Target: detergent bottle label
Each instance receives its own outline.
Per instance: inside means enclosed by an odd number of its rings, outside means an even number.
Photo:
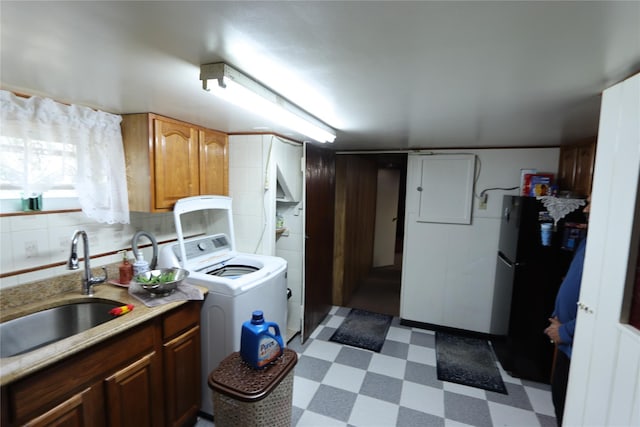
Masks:
[[[268,337],[262,337],[259,342],[258,353],[257,366],[261,367],[265,366],[273,361],[278,358],[281,353],[281,348],[278,342],[274,338]]]

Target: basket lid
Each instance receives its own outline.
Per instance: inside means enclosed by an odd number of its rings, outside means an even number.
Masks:
[[[213,390],[246,402],[258,401],[266,397],[294,367],[297,362],[297,353],[289,348],[285,348],[282,355],[271,364],[263,369],[257,370],[253,368],[242,359],[239,352],[234,352],[222,361],[217,368],[212,371],[208,379],[208,385]]]

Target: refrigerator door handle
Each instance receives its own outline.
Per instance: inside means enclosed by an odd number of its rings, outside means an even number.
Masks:
[[[501,261],[510,268],[518,267],[522,265],[522,263],[513,262],[509,261],[507,257],[501,252],[498,252],[498,259]]]

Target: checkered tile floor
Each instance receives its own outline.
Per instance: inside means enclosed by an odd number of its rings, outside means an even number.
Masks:
[[[330,313],[303,346],[298,336],[288,346],[299,354],[294,380],[292,426],[300,427],[313,426],[465,426],[556,426],[549,386],[511,377],[501,370],[502,376],[508,391],[506,395],[437,380],[434,332],[400,325],[398,318],[394,318],[382,350],[378,353],[330,342],[330,338],[349,312],[349,308],[333,307]],[[199,421],[198,427],[212,424]]]

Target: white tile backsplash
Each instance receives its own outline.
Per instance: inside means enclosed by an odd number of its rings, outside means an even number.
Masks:
[[[260,253],[261,246],[260,243],[262,234],[264,231],[263,221],[261,216],[251,215],[234,215],[234,220],[236,244],[238,252],[243,252],[254,253],[257,249]]]
[[[88,218],[85,214],[80,211],[75,211],[73,212],[57,213],[53,214],[41,215],[48,217],[47,219],[50,227],[70,227],[74,229],[80,229],[86,224],[90,224],[95,222]],[[71,233],[68,237],[71,238]]]
[[[277,249],[277,256],[283,258],[287,261],[289,266],[289,270],[296,268],[300,269],[300,267],[302,264],[302,254],[300,248],[297,250],[285,250]]]
[[[7,233],[11,231],[11,217],[0,217],[0,232],[7,232]]]
[[[11,233],[12,237],[14,261],[14,268],[18,270],[30,268],[35,265],[45,265],[51,263],[51,255],[49,249],[49,241],[47,229],[43,228],[44,229],[24,230],[18,233]]]
[[[31,230],[44,229],[48,228],[48,221],[45,215],[21,215],[17,216],[9,217],[10,231],[13,232],[18,232]]]
[[[3,231],[0,234],[0,271],[9,271],[14,270],[13,253],[13,245],[11,241],[11,233]]]
[[[262,193],[258,191],[254,191],[252,192],[239,192],[234,194],[233,203],[233,213],[239,215],[263,217],[263,209]]]
[[[88,234],[92,268],[119,262],[122,257],[116,252],[127,248],[129,257],[134,258],[131,249],[131,239],[139,229],[152,233],[158,242],[176,239],[173,213],[152,214],[131,212],[131,224],[100,224],[87,217],[81,212],[72,212],[8,216],[0,218],[0,273],[9,275],[0,279],[0,288],[5,288],[61,275],[68,274],[66,263],[69,254],[71,238],[76,230],[85,230]],[[188,217],[186,227],[193,234],[203,230],[202,218],[194,218],[192,222]],[[152,247],[142,248],[145,259],[151,262],[152,254]],[[78,245],[79,256],[84,257],[84,244],[80,241]],[[150,244],[149,240],[143,237],[138,243],[142,246]],[[30,269],[37,269],[27,273],[11,274]],[[60,264],[50,268],[39,268],[50,264]]]

